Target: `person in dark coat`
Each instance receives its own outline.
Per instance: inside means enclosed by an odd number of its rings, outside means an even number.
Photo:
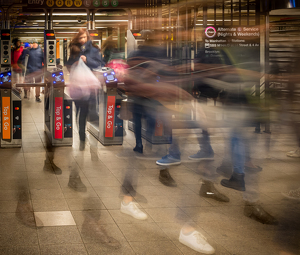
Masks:
[[[100,53],[100,49],[92,43],[90,35],[86,29],[81,28],[75,36],[71,41],[69,46],[70,50],[70,56],[66,64],[69,71],[72,65],[77,63],[79,61],[80,57],[86,65],[92,70],[97,68],[100,66],[104,66],[105,64]],[[76,116],[80,115],[79,116],[79,128],[80,146],[80,150],[84,150],[85,146],[85,134],[86,122],[88,114],[89,104],[89,100],[83,99],[74,100],[76,107]]]
[[[25,83],[38,83],[42,82],[43,71],[44,55],[43,50],[40,48],[36,39],[31,40],[32,47],[30,48],[25,49],[19,59],[18,63],[24,66],[24,64],[26,69],[25,78]],[[40,87],[36,87],[36,100],[37,102],[41,102],[40,97]],[[24,89],[24,98],[27,98],[27,93],[29,89]],[[26,56],[28,56],[28,60],[26,64],[26,60]]]

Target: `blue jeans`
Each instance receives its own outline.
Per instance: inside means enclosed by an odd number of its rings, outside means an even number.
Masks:
[[[203,130],[202,135],[198,139],[200,150],[209,154],[213,154],[214,152],[211,146],[210,141],[209,133],[207,131]],[[179,146],[178,141],[176,138],[172,137],[172,143],[170,147],[169,148],[169,153],[171,156],[175,158],[180,159],[181,155]]]
[[[231,134],[230,138],[231,146],[231,154],[233,167],[233,171],[238,174],[242,174],[244,173],[245,157],[245,145],[244,140],[240,132],[234,131]]]

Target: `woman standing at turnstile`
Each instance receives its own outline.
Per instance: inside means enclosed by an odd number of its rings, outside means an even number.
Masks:
[[[99,67],[100,66],[104,66],[105,64],[100,53],[100,49],[92,43],[91,38],[87,30],[88,29],[81,28],[71,41],[69,46],[70,48],[70,56],[67,62],[67,67],[70,72],[70,67],[78,62],[81,57],[83,61],[91,70]],[[76,106],[76,118],[79,114],[79,130],[80,146],[80,150],[84,150],[85,146],[85,134],[86,122],[88,113],[89,105],[89,98],[80,97],[78,94],[77,97],[74,101]]]

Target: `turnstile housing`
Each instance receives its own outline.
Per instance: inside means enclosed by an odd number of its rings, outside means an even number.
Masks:
[[[87,130],[93,135],[104,145],[123,145],[123,120],[118,117],[120,112],[122,97],[117,93],[116,88],[107,88],[106,92],[102,90],[99,91],[99,107],[98,116],[96,116],[97,120],[90,116],[87,123]],[[98,100],[94,100],[97,102]]]
[[[1,133],[0,146],[1,148],[20,147],[22,146],[22,106],[20,94],[16,91],[12,89],[0,89],[1,103],[1,116],[0,120],[1,126]]]

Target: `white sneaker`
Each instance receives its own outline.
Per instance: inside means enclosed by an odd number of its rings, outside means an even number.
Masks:
[[[300,149],[299,148],[296,150],[287,152],[286,154],[288,157],[299,158],[300,158]]]
[[[206,254],[211,254],[215,253],[215,249],[207,242],[205,237],[199,232],[195,230],[195,231],[188,235],[184,235],[182,231],[182,229],[180,232],[179,241],[183,244],[198,252]]]
[[[136,219],[141,220],[145,220],[147,219],[147,215],[138,208],[136,203],[132,202],[128,203],[130,204],[124,205],[123,201],[122,203],[121,201],[121,212],[129,215],[135,218]]]

